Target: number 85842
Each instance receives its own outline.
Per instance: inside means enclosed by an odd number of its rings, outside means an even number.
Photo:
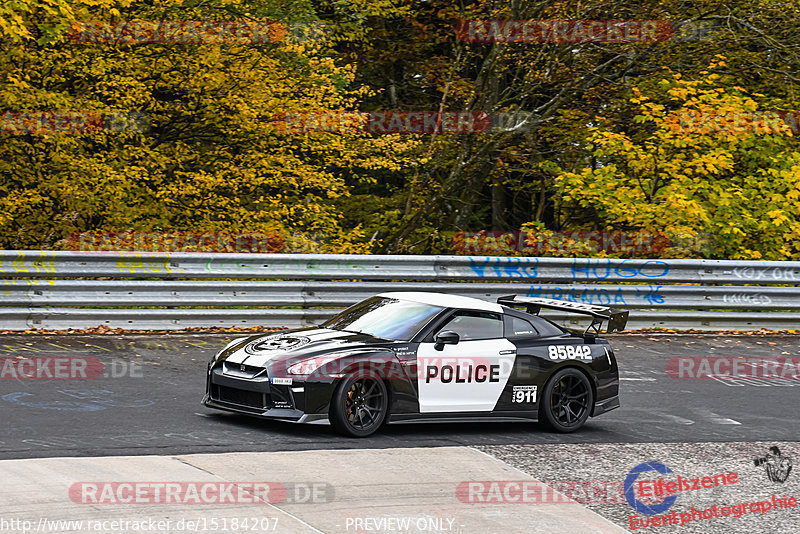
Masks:
[[[569,345],[563,346],[548,346],[548,354],[550,359],[554,360],[559,359],[563,360],[568,359],[591,359],[591,348],[586,345]]]

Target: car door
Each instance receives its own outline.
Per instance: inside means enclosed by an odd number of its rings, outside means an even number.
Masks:
[[[471,412],[487,412],[492,411],[505,387],[514,365],[516,350],[515,346],[503,337],[503,320],[501,314],[492,312],[460,310],[450,316],[420,344],[417,353],[417,375],[420,413]],[[436,335],[445,331],[454,332],[460,337],[456,344],[442,344],[434,342]]]
[[[523,318],[505,314],[505,336],[517,349],[515,364],[505,390],[499,400],[495,410],[503,412],[527,412],[534,413],[538,407],[539,396],[554,365],[548,357],[548,345],[555,343],[562,343],[566,333],[557,327],[539,318]]]

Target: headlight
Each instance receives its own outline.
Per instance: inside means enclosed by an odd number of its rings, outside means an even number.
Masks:
[[[320,365],[320,363],[314,359],[309,359],[311,360],[302,361],[292,365],[287,369],[287,374],[298,375],[305,375],[310,374],[317,370]]]
[[[313,373],[326,364],[336,359],[336,357],[331,357],[329,358],[312,358],[298,362],[288,367],[286,373],[293,375],[307,375]]]

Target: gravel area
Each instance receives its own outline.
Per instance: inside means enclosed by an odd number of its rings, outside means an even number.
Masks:
[[[513,466],[541,481],[618,481],[620,484],[606,484],[610,496],[605,500],[600,493],[586,495],[579,487],[565,493],[611,521],[632,532],[665,532],[698,533],[723,532],[727,534],[765,532],[795,533],[800,531],[800,442],[716,442],[712,443],[650,443],[628,444],[623,443],[591,444],[481,446],[476,448]],[[679,492],[674,503],[667,511],[651,516],[637,512],[625,500],[623,484],[630,471],[642,462],[658,462],[672,470],[673,474],[664,476],[665,483],[676,480],[678,475],[686,479],[701,478],[722,474],[736,473],[735,483]],[[764,457],[777,445],[783,458],[790,458],[794,465],[784,483],[769,480],[764,464],[756,467],[754,459]],[[716,505],[718,514],[723,514],[722,508],[746,504],[748,509],[743,515],[694,520],[681,525],[681,512],[711,509]],[[773,495],[797,498],[796,506],[769,510],[764,513],[750,510],[750,503],[757,501],[771,501]],[[631,524],[631,518],[653,518],[671,514],[676,511],[677,524],[642,526],[640,522]],[[638,480],[656,480],[660,477],[654,470],[640,475]],[[637,498],[639,485],[634,485]]]

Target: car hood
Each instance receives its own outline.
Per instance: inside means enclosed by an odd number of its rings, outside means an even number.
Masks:
[[[220,354],[219,360],[223,360],[230,364],[239,364],[256,367],[266,367],[281,362],[289,364],[296,363],[310,358],[322,356],[332,356],[338,353],[346,354],[352,351],[359,351],[371,348],[380,349],[397,342],[379,338],[366,334],[333,330],[324,328],[311,328],[250,337],[233,343]]]

